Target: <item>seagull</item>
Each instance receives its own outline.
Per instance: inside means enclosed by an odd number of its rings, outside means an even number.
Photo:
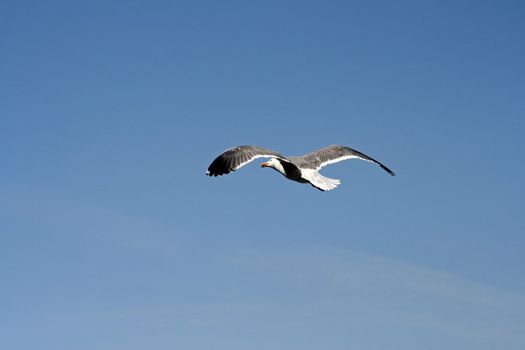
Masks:
[[[354,149],[345,146],[333,145],[317,150],[302,156],[292,156],[286,157],[276,152],[263,148],[251,145],[244,145],[231,148],[225,151],[216,158],[209,166],[206,175],[211,176],[219,176],[227,174],[240,168],[258,158],[271,158],[267,161],[262,163],[261,167],[273,169],[289,179],[301,183],[309,184],[322,191],[327,191],[335,189],[341,182],[340,180],[328,178],[322,175],[318,171],[324,166],[345,160],[354,158],[363,160],[377,164],[384,170],[392,176],[395,176],[394,172],[378,161]]]

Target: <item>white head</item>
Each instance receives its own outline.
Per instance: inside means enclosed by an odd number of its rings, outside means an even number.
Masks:
[[[274,169],[284,175],[285,173],[284,169],[281,163],[275,158],[271,158],[269,161],[261,163],[261,167],[269,167]]]

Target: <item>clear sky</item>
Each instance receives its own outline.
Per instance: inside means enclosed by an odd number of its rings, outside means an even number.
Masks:
[[[525,225],[524,180],[525,4],[516,1],[103,1],[3,1],[0,5],[0,208],[0,349],[104,350],[127,349],[299,349],[448,349],[525,349]],[[255,162],[228,176],[210,179],[204,175],[208,164],[223,150],[241,144],[253,144],[297,156],[332,143],[353,147],[383,162],[398,174],[393,178],[369,162],[349,161],[323,168],[323,175],[343,180],[339,189],[326,193],[289,181]]]

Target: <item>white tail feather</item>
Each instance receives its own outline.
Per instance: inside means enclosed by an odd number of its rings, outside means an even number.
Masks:
[[[327,191],[335,189],[341,182],[339,179],[334,179],[328,178],[322,175],[316,171],[312,169],[302,169],[302,177],[309,181],[313,186],[323,191]]]

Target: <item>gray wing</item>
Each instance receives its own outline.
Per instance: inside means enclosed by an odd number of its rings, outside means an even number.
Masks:
[[[226,174],[236,170],[258,158],[278,158],[287,161],[285,157],[276,152],[255,146],[247,145],[232,148],[225,151],[212,162],[208,168],[206,175],[211,176],[218,176]]]
[[[358,151],[348,147],[337,145],[332,145],[307,154],[301,158],[312,168],[318,170],[324,166],[345,160],[355,158],[375,163],[391,175],[394,176],[394,172],[378,161]]]

